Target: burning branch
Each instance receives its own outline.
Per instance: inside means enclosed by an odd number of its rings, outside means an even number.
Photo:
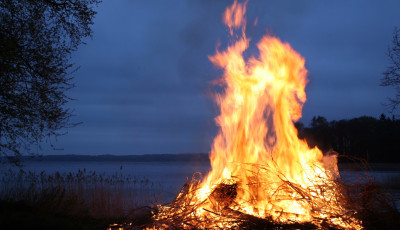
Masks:
[[[257,45],[260,54],[245,60],[242,53],[249,47],[250,40],[244,35],[246,22],[244,17],[247,2],[235,3],[224,12],[224,22],[230,29],[231,36],[235,30],[242,28],[242,33],[236,36],[232,44],[224,51],[216,51],[216,55],[208,57],[214,65],[223,69],[224,73],[220,80],[225,88],[223,92],[217,96],[216,100],[221,112],[215,121],[220,129],[214,141],[210,155],[212,169],[204,179],[197,174],[186,184],[172,203],[158,207],[158,211],[153,214],[154,228],[165,229],[252,229],[256,228],[281,229],[361,229],[361,221],[356,218],[357,212],[346,201],[345,190],[339,181],[340,177],[335,156],[324,156],[318,148],[310,149],[305,141],[298,138],[294,122],[301,118],[302,107],[306,100],[305,87],[308,81],[304,58],[285,43],[274,37],[264,36]]]

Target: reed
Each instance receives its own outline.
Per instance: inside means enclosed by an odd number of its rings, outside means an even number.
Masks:
[[[22,202],[34,207],[38,207],[43,210],[70,216],[86,216],[98,219],[123,219],[133,211],[139,207],[153,204],[160,201],[160,197],[161,185],[153,183],[146,177],[136,177],[119,173],[115,173],[110,175],[96,173],[95,171],[79,170],[74,173],[61,173],[57,172],[50,174],[43,171],[39,173],[22,170],[12,170],[10,169],[2,174],[0,180],[0,199],[4,201],[17,202]]]

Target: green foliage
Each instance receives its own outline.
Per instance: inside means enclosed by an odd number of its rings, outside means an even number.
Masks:
[[[74,126],[68,121],[73,112],[65,107],[66,103],[71,100],[66,94],[67,90],[73,87],[70,74],[77,69],[70,63],[71,53],[75,51],[82,42],[82,38],[91,36],[92,32],[90,27],[93,23],[93,19],[96,13],[93,9],[94,5],[98,4],[99,0],[66,1],[52,0],[2,0],[0,4],[0,134],[0,156],[14,156],[13,160],[18,160],[23,153],[37,154],[32,149],[32,144],[39,148],[41,142],[62,134],[61,129],[67,127]]]

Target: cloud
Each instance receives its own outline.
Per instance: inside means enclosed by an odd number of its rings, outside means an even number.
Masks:
[[[217,113],[217,109],[208,95],[209,91],[217,90],[208,82],[217,78],[222,72],[213,67],[207,57],[215,53],[216,44],[220,41],[222,50],[228,44],[227,31],[221,20],[224,9],[232,1],[185,1],[175,0],[127,1],[106,1],[100,4],[94,26],[94,38],[74,54],[73,61],[82,67],[75,75],[76,88],[70,91],[69,95],[77,100],[69,104],[76,112],[75,121],[82,121],[83,125],[70,130],[68,135],[61,137],[57,145],[65,149],[62,154],[112,154],[202,152],[208,151],[216,130],[213,119]],[[338,1],[332,2],[310,1],[273,1],[249,0],[247,35],[253,39],[248,53],[255,53],[255,44],[267,31],[290,43],[306,60],[310,81],[307,88],[308,100],[304,107],[304,122],[308,123],[313,115],[322,115],[330,119],[340,119],[368,115],[377,115],[385,111],[381,104],[392,92],[379,86],[379,78],[387,63],[385,52],[390,43],[392,30],[400,18],[398,12],[400,1]],[[252,25],[258,17],[258,25]],[[60,153],[49,150],[51,154]]]

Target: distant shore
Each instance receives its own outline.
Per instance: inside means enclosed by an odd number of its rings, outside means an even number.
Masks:
[[[182,154],[154,154],[132,155],[76,155],[72,154],[68,155],[46,155],[33,157],[25,156],[21,158],[22,162],[200,162],[209,163],[209,153],[184,153]],[[373,162],[365,164],[366,163],[358,163],[340,162],[338,165],[340,170],[360,170],[387,171],[400,171],[400,163],[377,163]]]
[[[40,161],[45,162],[58,161],[56,162],[69,161],[82,161],[105,162],[114,162],[118,161],[133,162],[192,162],[209,162],[208,153],[184,153],[182,154],[154,154],[132,155],[76,155],[72,154],[68,155],[49,155],[37,156],[33,157],[25,156],[21,157],[22,162]]]

